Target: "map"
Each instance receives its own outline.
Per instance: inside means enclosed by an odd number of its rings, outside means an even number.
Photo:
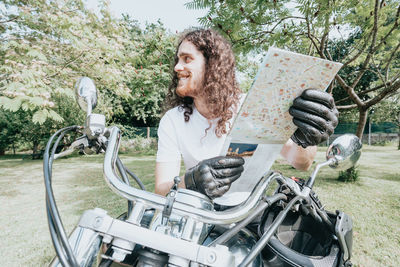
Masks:
[[[283,143],[287,141],[296,129],[296,127],[292,122],[292,118],[288,111],[295,97],[299,96],[305,89],[311,88],[325,90],[341,67],[342,64],[318,58],[295,53],[275,48],[270,48],[261,66],[253,84],[246,98],[230,131],[232,142],[263,144],[274,144]]]

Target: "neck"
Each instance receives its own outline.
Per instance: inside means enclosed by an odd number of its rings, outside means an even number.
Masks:
[[[197,97],[195,98],[194,99],[194,104],[199,113],[204,117],[208,119],[213,119],[211,114],[209,110],[205,100],[201,97]]]

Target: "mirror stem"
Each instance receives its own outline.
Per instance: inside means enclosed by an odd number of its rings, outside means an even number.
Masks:
[[[85,99],[87,103],[87,116],[89,116],[92,112],[92,107],[91,98],[89,97],[85,97]]]
[[[305,185],[307,187],[311,189],[312,189],[313,185],[315,181],[316,176],[319,171],[321,167],[332,164],[335,160],[334,158],[331,158],[325,162],[318,164],[317,165],[309,179],[307,181]]]

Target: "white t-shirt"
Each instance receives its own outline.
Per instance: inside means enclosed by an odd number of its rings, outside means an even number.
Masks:
[[[210,125],[209,120],[200,114],[197,109],[193,105],[193,113],[190,117],[189,121],[185,123],[184,116],[184,109],[182,108],[176,107],[166,112],[166,114],[161,119],[158,130],[158,148],[156,162],[181,162],[181,157],[183,158],[186,170],[196,165],[202,160],[214,157],[219,155],[227,135],[219,137],[216,136],[215,131],[216,123],[218,119],[210,120],[211,124],[211,128],[207,130],[207,134],[205,131]]]

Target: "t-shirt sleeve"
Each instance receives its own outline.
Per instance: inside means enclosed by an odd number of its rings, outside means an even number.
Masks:
[[[181,153],[179,148],[178,141],[175,128],[170,117],[167,112],[160,121],[158,131],[158,149],[157,153],[156,162],[172,162],[181,161]]]

